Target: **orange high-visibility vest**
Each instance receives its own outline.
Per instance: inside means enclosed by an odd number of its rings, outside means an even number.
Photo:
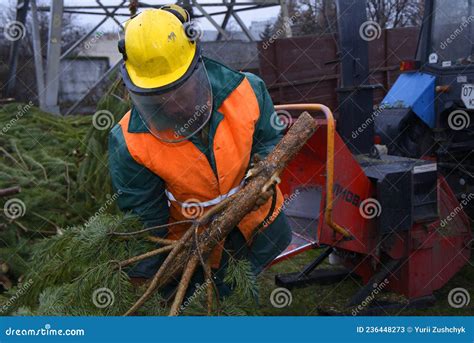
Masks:
[[[121,119],[120,123],[128,150],[133,159],[139,164],[144,166],[163,179],[165,183],[166,193],[170,203],[170,223],[188,219],[194,210],[203,213],[240,189],[249,164],[255,126],[260,115],[258,100],[248,80],[244,78],[237,88],[225,99],[218,110],[223,116],[223,120],[219,123],[214,137],[213,148],[217,172],[216,176],[206,156],[190,141],[185,141],[178,143],[167,143],[159,140],[150,133],[135,133],[127,132],[130,118],[130,111]],[[270,211],[271,199],[257,210],[247,214],[237,226],[247,241],[251,241],[255,228],[263,221]],[[179,239],[189,227],[189,224],[178,224],[169,226],[168,239]],[[278,213],[283,203],[283,195],[277,186],[277,198],[274,213]],[[212,259],[213,267],[217,267],[222,251],[222,246],[213,252]],[[277,216],[272,216],[268,223]]]

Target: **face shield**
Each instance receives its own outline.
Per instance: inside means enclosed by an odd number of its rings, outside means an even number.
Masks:
[[[152,89],[138,90],[135,86],[134,89],[129,89],[131,99],[145,125],[154,136],[163,141],[173,143],[180,142],[187,139],[192,136],[205,126],[210,118],[212,111],[212,92],[210,83],[204,63],[200,60],[188,71],[184,77],[184,81],[179,80],[174,84],[156,89]]]

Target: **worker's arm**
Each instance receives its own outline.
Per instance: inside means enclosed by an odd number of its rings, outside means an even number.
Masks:
[[[117,200],[119,208],[124,212],[130,212],[138,216],[146,227],[161,225],[168,223],[169,213],[167,199],[165,193],[164,181],[158,176],[143,166],[139,164],[133,159],[128,150],[125,142],[121,127],[117,125],[112,130],[109,137],[109,168],[114,189],[120,194]],[[160,230],[154,233],[161,236],[166,234],[167,230]]]
[[[251,85],[257,97],[260,111],[260,116],[256,124],[253,140],[252,155],[257,154],[263,158],[267,156],[281,139],[283,135],[282,130],[275,127],[275,125],[272,126],[272,115],[275,111],[273,103],[269,93],[263,80],[253,74],[245,73],[245,74]]]

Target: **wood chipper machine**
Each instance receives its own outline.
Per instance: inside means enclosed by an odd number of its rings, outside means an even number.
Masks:
[[[368,65],[367,42],[359,36],[359,27],[366,20],[364,1],[340,0],[337,4],[340,40],[341,86],[337,91],[339,96],[339,117],[335,120],[329,108],[319,104],[276,105],[276,112],[292,121],[290,116],[305,111],[314,114],[318,129],[302,150],[283,172],[281,188],[286,197],[284,208],[293,231],[293,242],[273,263],[278,262],[306,250],[316,247],[325,247],[324,252],[301,272],[276,276],[276,284],[289,288],[315,282],[326,283],[339,281],[351,274],[359,276],[365,285],[353,296],[348,305],[352,306],[362,303],[382,282],[384,289],[404,295],[410,300],[409,306],[424,306],[433,301],[433,292],[441,287],[469,262],[472,236],[469,220],[463,210],[463,203],[458,200],[433,161],[388,155],[386,147],[374,144],[372,91],[375,86],[368,84]],[[331,254],[346,268],[333,270],[316,268]]]

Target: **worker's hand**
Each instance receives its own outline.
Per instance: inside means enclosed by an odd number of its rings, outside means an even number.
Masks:
[[[277,172],[276,174],[272,176],[270,180],[265,184],[260,195],[256,202],[255,206],[253,207],[253,211],[257,210],[263,205],[274,195],[275,191],[275,185],[281,182]],[[259,164],[262,160],[259,154],[254,154],[252,158],[252,163],[251,161],[250,167],[245,178],[247,180],[259,174],[260,170],[259,168]]]
[[[259,173],[258,167],[257,166],[260,161],[262,161],[262,159],[259,154],[254,154],[252,157],[251,164],[250,162],[249,168],[246,174],[245,179],[246,182],[253,177]]]
[[[267,191],[261,193],[258,199],[257,200],[255,205],[252,210],[255,211],[257,210],[269,200],[273,195],[275,191],[273,186],[270,186]]]

